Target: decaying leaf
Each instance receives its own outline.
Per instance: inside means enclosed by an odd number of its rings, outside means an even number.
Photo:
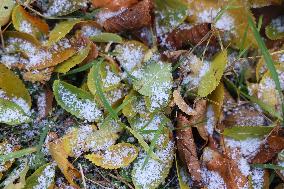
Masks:
[[[203,152],[203,154],[202,158],[208,170],[218,172],[223,179],[226,184],[227,188],[237,189],[241,189],[247,185],[248,181],[246,177],[242,173],[239,169],[236,161],[232,159],[230,159],[219,153],[219,152],[209,148],[205,148]]]
[[[192,129],[189,125],[191,124],[191,122],[187,120],[188,119],[180,114],[178,116],[177,129],[178,129],[176,133],[177,135],[177,146],[179,157],[187,167],[193,181],[200,185],[202,182],[201,172],[201,168],[199,160],[197,155],[196,146],[193,138]],[[181,128],[186,127],[183,129]]]
[[[182,111],[188,115],[193,115],[193,116],[197,114],[197,112],[196,112],[187,104],[186,103],[180,94],[178,90],[175,90],[173,93],[173,98],[175,103],[179,108]]]
[[[5,25],[9,22],[12,12],[13,8],[15,5],[15,1],[13,0],[2,0],[0,3],[0,26],[4,26]]]
[[[116,10],[129,7],[134,4],[138,2],[137,0],[92,0],[92,5],[97,8],[99,7],[100,8],[104,8],[109,9],[113,11],[117,11]]]
[[[202,77],[198,88],[198,95],[202,97],[204,97],[211,93],[214,89],[218,86],[226,66],[227,62],[227,50],[224,50],[218,54],[213,60],[210,66],[210,68],[208,72]]]
[[[137,147],[128,143],[118,143],[118,144],[111,146],[105,151],[101,153],[95,153],[86,155],[85,158],[86,158],[95,164],[95,165],[100,166],[106,169],[116,169],[128,166],[132,161],[134,161],[138,154],[138,150]]]
[[[283,128],[275,127],[266,139],[265,141],[261,146],[258,152],[253,158],[252,157],[251,163],[265,163],[269,161],[277,155],[280,151],[284,149],[284,132]]]
[[[111,18],[110,18],[103,23],[103,26],[107,32],[114,32],[112,33],[130,30],[133,30],[141,28],[145,26],[149,26],[151,23],[151,13],[153,6],[150,0],[143,0],[134,5],[120,14]]]
[[[212,45],[217,46],[217,42],[216,38],[212,33],[211,29],[211,25],[207,23],[202,23],[204,24],[198,24],[190,28],[180,29],[178,28],[174,30],[168,34],[166,40],[169,45],[174,49],[183,49],[183,47],[186,47],[192,45],[192,46],[196,45],[200,43],[203,45],[210,41],[209,44]]]

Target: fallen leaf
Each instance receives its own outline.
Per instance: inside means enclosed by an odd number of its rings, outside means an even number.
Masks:
[[[111,18],[107,19],[103,24],[103,26],[107,32],[111,32],[113,33],[125,31],[129,30],[133,30],[141,28],[145,26],[149,26],[151,23],[151,18],[152,20],[151,14],[153,6],[150,0],[143,0],[134,5],[120,14]]]
[[[132,5],[137,3],[139,1],[135,0],[92,0],[92,5],[96,8],[103,8],[110,9],[112,11],[116,11],[120,9],[130,7]]]
[[[179,108],[182,111],[188,115],[197,115],[197,112],[193,109],[187,104],[186,103],[180,94],[181,93],[177,90],[176,89],[173,93],[173,98],[175,103]]]
[[[4,26],[5,25],[9,22],[12,12],[13,9],[15,5],[15,1],[13,0],[2,0],[0,3],[0,27]]]

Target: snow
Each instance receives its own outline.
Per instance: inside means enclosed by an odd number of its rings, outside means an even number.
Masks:
[[[119,83],[121,80],[121,78],[115,74],[115,73],[110,70],[111,69],[110,66],[106,66],[106,77],[102,79],[104,85],[103,87],[107,88],[115,85],[119,84]]]
[[[215,125],[215,120],[214,113],[212,105],[210,105],[207,107],[207,111],[206,115],[207,121],[205,127],[207,131],[207,132],[211,137],[213,134],[213,133]]]
[[[42,173],[37,179],[38,184],[33,187],[33,189],[40,189],[49,188],[53,182],[53,179],[55,175],[55,165],[51,164],[51,165],[46,166]]]
[[[135,156],[136,152],[136,150],[132,147],[126,146],[124,146],[119,148],[119,151],[115,150],[106,150],[104,154],[103,155],[103,164],[116,166],[119,167],[123,166],[125,162],[126,159],[131,157]]]
[[[208,169],[204,168],[202,168],[201,171],[201,175],[203,180],[207,187],[207,189],[225,189],[227,188],[225,183],[223,179],[217,172],[213,171],[209,171]]]
[[[254,169],[252,169],[252,171],[251,175],[253,188],[258,189],[263,188],[264,180],[264,170],[256,168]]]
[[[260,139],[256,138],[248,139],[239,141],[232,139],[225,138],[225,145],[229,147],[230,149],[235,150],[239,150],[244,157],[248,160],[255,155],[258,151],[262,142]]]
[[[10,100],[15,103],[22,108],[25,113],[26,114],[30,116],[31,115],[30,108],[28,104],[24,99],[15,97]]]
[[[83,26],[81,29],[81,33],[82,31],[83,36],[88,37],[97,36],[95,35],[101,34],[101,30],[100,30],[97,28],[93,26],[85,25],[87,26]]]
[[[46,13],[44,14],[47,16],[52,16],[64,13],[74,9],[74,7],[86,7],[87,5],[88,4],[84,1],[78,1],[60,0],[53,0],[51,6],[48,8]]]
[[[284,32],[284,16],[280,16],[274,19],[272,19],[271,24],[274,29],[279,33],[280,33]]]
[[[247,177],[248,176],[251,174],[250,170],[250,166],[247,160],[246,159],[241,157],[241,158],[238,159],[237,164],[238,162],[238,167],[242,174]]]
[[[174,147],[174,143],[173,142],[169,142],[166,148],[158,150],[154,153],[160,158],[161,162],[150,158],[149,159],[143,170],[143,166],[146,155],[145,153],[140,154],[138,158],[138,161],[134,164],[135,170],[133,176],[133,180],[141,186],[141,189],[146,189],[154,183],[160,180],[162,175],[164,173],[166,165],[173,159],[173,155],[172,151]]]
[[[92,122],[96,120],[102,116],[102,113],[98,108],[95,102],[88,99],[80,99],[76,94],[72,93],[68,90],[61,84],[59,84],[59,88],[58,92],[63,102],[71,111],[76,112],[78,113],[80,117],[82,117],[90,122]]]
[[[40,116],[44,116],[46,112],[46,93],[44,92],[40,94],[37,99],[38,111]]]
[[[112,11],[114,12],[104,10],[100,11],[97,15],[97,19],[98,17],[97,21],[99,24],[103,24],[106,20],[118,15],[119,15],[125,11],[126,10],[127,10],[126,8],[122,8],[116,11]]]
[[[19,31],[26,33],[31,34],[33,33],[33,29],[32,24],[25,20],[23,20],[20,25]]]
[[[170,98],[170,94],[168,90],[172,87],[172,83],[170,82],[164,82],[161,84],[154,84],[152,87],[152,95],[150,97],[150,111],[154,111],[155,109],[160,107],[164,105],[168,100]]]
[[[116,57],[120,63],[123,68],[129,72],[133,71],[133,70],[136,66],[140,65],[144,57],[144,53],[142,47],[134,44],[128,43],[121,45],[117,45],[116,50],[117,48],[118,54]]]

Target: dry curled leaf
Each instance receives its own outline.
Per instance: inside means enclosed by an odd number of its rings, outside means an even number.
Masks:
[[[185,163],[187,167],[189,172],[191,175],[194,182],[201,184],[202,180],[200,168],[200,163],[198,159],[196,148],[196,146],[193,138],[192,129],[190,126],[191,122],[185,117],[180,114],[178,116],[177,128],[178,128],[176,135],[177,133],[177,147],[179,156],[184,163]],[[183,129],[180,129],[184,127],[187,127]]]
[[[197,112],[194,110],[187,104],[186,103],[180,94],[178,90],[175,90],[173,93],[173,98],[175,103],[179,108],[182,111],[188,115],[197,115]]]
[[[279,127],[275,127],[275,128],[269,135],[261,146],[258,152],[253,158],[252,157],[251,163],[265,163],[273,159],[280,151],[284,149],[284,129]]]
[[[190,45],[194,46],[200,43],[204,45],[205,44],[209,42],[210,45],[217,46],[217,39],[213,34],[212,36],[211,28],[211,24],[207,23],[203,23],[194,26],[188,29],[181,29],[177,28],[167,35],[166,41],[172,48],[177,49],[181,49]]]
[[[208,170],[218,172],[223,179],[226,184],[227,188],[234,189],[243,189],[246,185],[248,182],[246,176],[243,175],[239,169],[236,161],[225,156],[217,151],[207,147],[207,148],[204,149],[202,158]]]
[[[135,30],[141,28],[145,26],[149,26],[151,23],[151,13],[153,6],[150,0],[143,0],[131,7],[126,10],[120,14],[116,16],[110,18],[106,20],[103,24],[103,26],[107,32],[120,32],[130,30]]]
[[[118,9],[130,7],[132,5],[138,2],[138,0],[92,0],[92,5],[96,8],[105,8],[110,10],[113,11],[120,10]]]

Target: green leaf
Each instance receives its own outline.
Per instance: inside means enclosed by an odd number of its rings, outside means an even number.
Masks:
[[[260,48],[262,53],[265,60],[266,65],[271,75],[271,76],[275,83],[276,87],[277,91],[278,90],[281,101],[282,109],[282,117],[284,117],[284,99],[280,84],[279,77],[275,67],[274,62],[265,44],[256,27],[251,17],[248,17],[248,21],[249,25]],[[284,122],[284,118],[282,121]]]
[[[102,33],[91,37],[89,38],[95,42],[107,42],[122,43],[123,39],[119,35],[112,33]]]
[[[29,169],[29,167],[25,158],[24,160],[22,160],[21,164],[10,173],[6,179],[2,182],[0,186],[5,186],[4,189],[21,189],[25,186],[26,182],[25,178],[27,173]],[[18,183],[17,181],[18,179]]]
[[[85,48],[81,50],[76,54],[70,58],[56,66],[55,70],[53,71],[60,73],[67,73],[70,69],[79,64],[87,57],[91,49],[90,42]]]
[[[55,174],[55,167],[53,164],[49,163],[46,164],[40,167],[30,176],[26,179],[26,184],[24,188],[25,189],[31,189],[35,188],[48,189],[53,185]]]
[[[245,140],[249,138],[263,137],[264,136],[270,133],[274,127],[272,126],[236,126],[229,128],[225,128],[224,132],[223,133],[224,136],[230,137],[237,140]]]
[[[97,104],[94,101],[92,95],[85,91],[72,85],[62,81],[59,80],[55,80],[53,84],[53,89],[56,101],[61,107],[73,115],[81,119],[84,119],[89,121],[90,122],[97,121],[102,117],[102,113],[98,108]]]
[[[149,160],[145,167],[143,169],[143,164],[147,156],[143,153],[140,154],[136,163],[135,162],[133,167],[132,174],[132,181],[136,189],[154,189],[158,187],[165,179],[168,175],[173,162],[174,156],[174,144],[171,140],[165,148],[155,151],[156,155],[163,161],[158,161],[151,158]]]
[[[0,3],[0,26],[4,26],[5,25],[9,22],[12,12],[13,8],[15,5],[15,1],[13,0],[1,0]]]
[[[282,16],[280,16],[272,20],[272,22],[268,25],[267,25],[265,29],[265,33],[268,38],[272,40],[278,40],[283,38],[284,37],[284,33],[283,28],[284,27],[283,22],[284,17]]]
[[[162,107],[166,106],[169,100],[171,94],[172,84],[172,80],[173,80],[171,72],[171,64],[166,63],[159,61],[161,62],[152,62],[133,72],[133,75],[138,79],[133,82],[133,86],[135,90],[136,90],[141,94],[147,97],[146,99],[148,103],[147,104],[150,111],[153,111]]]
[[[30,117],[28,116],[20,106],[15,103],[5,99],[0,98],[0,123],[4,123],[10,125],[17,125],[23,123],[27,123],[31,121]]]
[[[198,95],[201,97],[205,97],[215,90],[216,87],[218,86],[224,72],[227,61],[227,50],[224,50],[218,54],[211,63],[209,71],[202,77],[198,88]]]
[[[30,154],[34,152],[36,152],[37,149],[34,147],[30,147],[32,148],[28,148],[24,149],[9,153],[10,154],[2,155],[0,157],[0,162],[5,162],[12,159],[19,158],[26,155]]]
[[[165,31],[166,32],[167,32],[173,29],[182,23],[186,18],[188,14],[187,13],[188,8],[186,3],[182,0],[155,0],[155,2],[157,9],[161,15],[161,19],[159,19],[159,25],[163,27]]]
[[[128,165],[134,161],[138,154],[138,148],[135,146],[131,144],[127,143],[118,143],[118,144],[110,146],[105,152],[101,153],[95,153],[86,155],[85,158],[89,160],[96,165],[104,168],[105,169],[116,169],[128,166]]]
[[[50,33],[49,35],[49,39],[47,43],[48,47],[49,46],[54,44],[66,36],[72,29],[76,24],[80,22],[80,20],[69,20],[67,21],[63,21],[57,24]]]
[[[23,81],[10,70],[4,65],[0,63],[0,90],[2,89],[9,98],[17,97],[15,98],[22,98],[31,108],[31,99],[30,95],[23,82]]]
[[[284,170],[284,167],[282,166],[271,164],[252,164],[252,167],[266,169],[280,170]]]

